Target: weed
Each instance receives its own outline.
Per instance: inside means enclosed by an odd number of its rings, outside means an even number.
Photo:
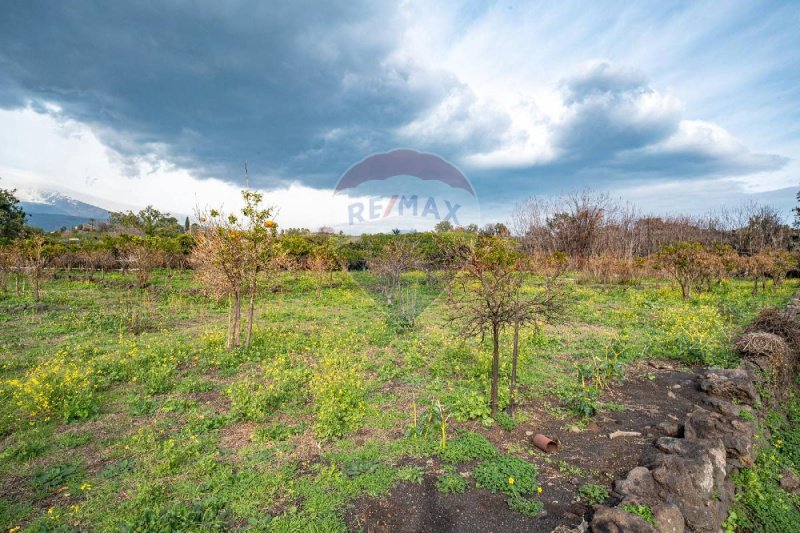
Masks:
[[[536,478],[538,473],[535,465],[514,457],[502,455],[483,462],[476,466],[473,472],[476,482],[476,486],[485,488],[494,493],[500,492],[512,496],[519,496],[533,493],[537,488]]]
[[[620,506],[620,508],[624,511],[638,516],[650,524],[656,526],[655,519],[651,508],[647,505],[641,504],[627,503]]]
[[[275,360],[261,368],[261,372],[255,372],[235,383],[225,390],[231,401],[230,414],[235,418],[244,420],[259,421],[263,420],[284,403],[292,401],[299,401],[303,396],[303,391],[308,380],[308,372],[303,364],[295,364],[286,356]]]
[[[579,416],[584,418],[594,416],[597,412],[600,406],[599,399],[599,390],[592,386],[581,386],[565,388],[558,391],[559,396],[574,413]]]
[[[167,531],[195,531],[202,532],[225,531],[225,524],[226,510],[223,502],[216,498],[211,497],[205,500],[191,503],[179,503],[165,506],[159,505],[144,508],[132,518],[124,521],[120,526],[119,530],[124,533],[159,533]]]
[[[363,457],[356,457],[344,463],[341,469],[342,473],[348,477],[356,477],[365,474],[370,474],[375,472],[381,464],[379,460]]]
[[[494,418],[495,422],[503,429],[509,432],[514,430],[517,426],[517,422],[508,414],[504,412],[499,412]]]
[[[58,417],[65,421],[86,418],[96,413],[99,409],[97,394],[97,378],[93,368],[70,359],[67,353],[59,351],[50,359],[28,371],[22,380],[10,380],[8,384],[20,418],[41,419],[47,421],[54,417]]]
[[[437,490],[444,493],[453,493],[460,494],[465,492],[468,487],[467,481],[452,467],[447,467],[443,475],[440,476],[436,483]]]
[[[343,436],[347,433],[359,427],[366,413],[365,401],[366,389],[360,370],[351,359],[337,355],[330,355],[323,358],[320,365],[311,381],[311,389],[315,404],[317,420],[314,429],[318,437],[324,439],[329,439]]]
[[[406,466],[397,470],[397,479],[401,481],[407,482],[419,485],[424,481],[424,468],[417,466]]]
[[[604,502],[610,496],[605,486],[596,484],[582,484],[579,489],[579,496],[582,501],[588,505],[591,506]]]
[[[513,496],[508,498],[507,503],[510,509],[530,517],[534,517],[538,515],[542,512],[544,506],[541,501],[523,497],[521,496]]]
[[[31,482],[34,489],[41,492],[49,492],[77,478],[83,474],[79,465],[67,463],[61,463],[38,470],[33,476]]]
[[[302,433],[305,429],[305,424],[299,424],[296,426],[289,426],[281,423],[277,423],[266,427],[258,429],[254,435],[254,440],[263,442],[268,441],[281,442],[287,440],[291,437]]]
[[[441,455],[444,460],[450,463],[463,463],[475,460],[481,460],[493,458],[497,455],[497,451],[493,444],[480,434],[467,431],[462,433],[454,440],[450,444],[447,448],[441,451]]]

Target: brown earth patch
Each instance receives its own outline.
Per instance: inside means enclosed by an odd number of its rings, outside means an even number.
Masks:
[[[624,406],[622,411],[604,410],[579,431],[574,425],[575,419],[564,419],[543,405],[526,406],[531,419],[508,433],[497,427],[485,428],[479,423],[463,425],[488,437],[500,450],[520,456],[537,465],[542,493],[537,497],[544,505],[544,512],[533,519],[509,510],[504,496],[473,488],[461,495],[441,494],[435,487],[436,477],[429,471],[422,485],[403,483],[394,488],[386,498],[361,498],[348,510],[347,519],[351,530],[368,532],[503,532],[514,531],[549,532],[559,526],[574,527],[590,515],[591,509],[580,500],[577,492],[584,482],[605,485],[611,494],[611,482],[639,464],[641,459],[655,450],[653,443],[666,433],[656,426],[662,422],[683,420],[703,396],[693,385],[694,373],[673,369],[670,363],[628,367],[626,380],[603,394],[600,400]],[[532,445],[531,437],[540,432],[561,442],[561,450],[546,456]],[[642,435],[608,438],[614,431],[634,431]]]

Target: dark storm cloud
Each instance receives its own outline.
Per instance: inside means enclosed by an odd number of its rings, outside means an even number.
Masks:
[[[259,2],[94,2],[77,0],[68,2],[5,2],[0,5],[0,107],[10,108],[30,105],[41,110],[44,101],[57,103],[65,116],[90,124],[101,140],[129,161],[164,159],[202,176],[241,181],[243,161],[248,160],[253,185],[270,189],[295,180],[312,187],[331,188],[343,171],[366,155],[403,146],[437,153],[458,164],[475,154],[489,153],[528,138],[529,132],[514,129],[510,116],[446,70],[433,70],[396,54],[406,23],[393,7],[364,0],[344,3],[304,2],[278,4]],[[548,125],[548,137],[558,155],[551,161],[521,168],[464,168],[482,197],[497,199],[556,188],[601,187],[631,179],[677,179],[744,174],[781,168],[787,160],[780,156],[750,153],[746,148],[722,149],[713,142],[667,142],[680,134],[684,113],[678,101],[655,90],[641,71],[599,63],[562,82],[563,119]]]
[[[225,178],[241,176],[242,161],[249,158],[253,170],[286,178],[307,178],[311,185],[326,186],[330,181],[314,183],[314,176],[341,170],[368,151],[391,147],[385,133],[408,122],[438,101],[454,80],[435,76],[410,64],[392,60],[397,32],[394,13],[371,2],[295,2],[287,4],[207,2],[174,2],[163,5],[135,2],[5,2],[0,19],[0,69],[9,79],[0,78],[3,106],[21,105],[29,97],[60,103],[67,115],[94,125],[102,140],[125,155],[135,156],[163,148],[171,161],[200,173]],[[264,179],[260,186],[275,185]]]

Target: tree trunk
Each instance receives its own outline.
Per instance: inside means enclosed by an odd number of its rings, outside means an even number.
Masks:
[[[499,372],[499,325],[492,325],[493,347],[492,373],[491,396],[491,401],[490,401],[492,416],[496,416],[498,412],[498,394]]]
[[[250,347],[252,339],[252,335],[254,315],[254,302],[256,290],[256,280],[252,279],[252,284],[250,288],[249,302],[248,309],[248,319],[247,332],[245,344],[246,347]]]
[[[233,336],[233,343],[234,347],[239,347],[241,344],[241,293],[238,289],[234,294],[234,313]]]
[[[690,294],[690,285],[687,283],[682,283],[681,285],[683,301],[685,302],[689,300]]]
[[[758,295],[758,285],[759,287],[758,281],[759,281],[757,276],[755,277],[754,278],[754,284],[752,294],[755,295],[753,296]]]
[[[512,368],[510,382],[509,412],[513,419],[515,412],[515,402],[516,380],[518,353],[518,341],[519,337],[520,321],[516,320],[514,324],[512,359]]]
[[[233,347],[233,333],[234,329],[233,325],[234,323],[233,300],[233,296],[229,294],[229,313],[228,330],[226,348],[230,351]]]

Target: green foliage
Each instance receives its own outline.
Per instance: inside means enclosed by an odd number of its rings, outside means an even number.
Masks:
[[[480,460],[493,458],[497,455],[497,451],[493,444],[480,434],[472,432],[466,431],[460,434],[456,439],[451,441],[445,449],[440,452],[443,459],[450,463],[463,463],[475,460]]]
[[[465,492],[468,487],[467,481],[452,467],[447,467],[442,475],[438,479],[436,483],[436,487],[440,492],[450,494],[460,494]]]
[[[439,290],[437,274],[408,273],[403,281],[418,284],[420,303],[428,304],[415,328],[397,336],[384,320],[386,309],[357,286],[370,272],[335,273],[321,298],[314,297],[315,278],[301,271],[259,277],[253,346],[227,352],[223,327],[228,303],[206,300],[190,273],[155,269],[147,291],[129,290],[131,276],[110,270],[90,281],[77,267],[70,272],[49,270],[42,284],[47,306],[43,311],[13,310],[30,302],[29,285],[19,297],[11,286],[0,302],[0,483],[14,487],[15,498],[0,503],[0,524],[36,531],[68,530],[119,531],[123,523],[144,530],[347,531],[346,508],[360,496],[385,494],[398,482],[423,483],[430,470],[425,464],[430,457],[461,470],[497,458],[486,438],[446,427],[448,441],[442,452],[440,424],[428,421],[430,402],[420,402],[416,437],[406,438],[398,428],[410,420],[409,393],[418,398],[440,398],[453,418],[493,423],[487,403],[492,343],[461,339],[445,319],[444,302],[433,300]],[[523,326],[518,373],[520,416],[532,404],[562,415],[549,391],[575,384],[573,362],[590,362],[615,337],[623,363],[635,358],[675,356],[667,333],[678,318],[664,309],[682,305],[678,294],[659,280],[649,280],[636,290],[599,290],[587,285],[570,286],[574,308],[569,328]],[[776,413],[769,416],[770,449],[752,469],[757,475],[735,505],[729,524],[768,524],[785,529],[799,522],[791,513],[794,497],[778,490],[779,475],[794,462],[791,409],[788,418]],[[720,350],[706,350],[716,361],[726,357],[728,340],[766,305],[782,306],[797,287],[795,279],[753,298],[751,283],[735,279],[693,296],[681,313],[704,324],[702,330],[719,340]],[[29,373],[53,359],[84,374],[90,370],[93,402],[105,415],[64,425],[60,406],[33,418],[17,406],[10,381],[25,382]],[[350,367],[361,404],[342,401],[359,422],[342,424],[331,414],[332,427],[369,426],[352,438],[321,439],[308,433],[320,421],[318,398],[330,402],[329,412],[340,414],[338,386],[310,387],[311,376],[324,375],[334,383],[351,383]],[[244,379],[259,385],[295,381],[282,399],[253,410],[257,425],[227,415],[232,402],[223,389]],[[87,481],[80,471],[50,490],[34,488],[32,476],[73,456],[97,453],[106,466]],[[535,492],[506,499],[514,510],[533,514],[541,506]],[[584,463],[549,462],[567,478],[590,479]],[[505,384],[510,372],[511,335],[501,337],[500,377]],[[359,254],[388,236],[368,237],[365,243],[344,238],[356,265]],[[478,423],[457,425],[494,437],[506,423],[502,414],[485,432]],[[426,245],[424,255],[434,257],[444,246],[427,234],[411,237]],[[152,321],[138,336],[125,324],[134,314]],[[522,292],[539,291],[541,276],[526,277]],[[202,518],[202,509],[220,509],[223,521]],[[465,234],[454,232],[433,235],[454,244]],[[306,377],[283,380],[291,368],[305,368]],[[719,310],[722,321],[704,320],[706,307]],[[500,407],[508,403],[507,386],[500,386]],[[512,454],[523,459],[530,450],[519,445]],[[306,463],[304,458],[319,451],[324,460]],[[467,490],[475,481],[469,478],[453,481]],[[765,527],[741,525],[741,530],[764,531]],[[99,237],[81,232],[81,243]],[[54,518],[41,517],[52,504]],[[84,481],[92,483],[91,490],[79,491]]]
[[[535,465],[514,457],[503,455],[488,460],[476,466],[473,472],[476,482],[476,486],[485,488],[494,493],[500,492],[510,496],[522,496],[533,493],[537,488],[537,469]]]
[[[342,473],[349,477],[356,477],[361,475],[374,473],[381,465],[380,461],[376,459],[367,457],[354,457],[343,464],[341,469]]]
[[[542,502],[538,500],[523,497],[518,495],[516,496],[512,496],[507,499],[507,504],[512,511],[518,512],[527,516],[532,517],[538,516],[542,511],[544,506]]]
[[[489,418],[491,414],[491,410],[488,397],[485,393],[475,388],[471,388],[461,390],[454,394],[448,399],[448,403],[451,407],[452,412],[455,419],[460,422],[465,422],[469,420],[481,420]]]
[[[31,483],[35,490],[43,492],[49,492],[73,480],[82,476],[82,470],[80,466],[72,463],[62,463],[43,468],[35,472],[32,478]]]
[[[590,363],[576,365],[577,376],[583,388],[591,386],[598,389],[607,389],[613,381],[621,380],[624,376],[624,368],[623,363],[620,357],[621,350],[618,343],[613,343],[607,347],[604,357],[592,357]]]
[[[118,530],[125,533],[154,533],[187,531],[206,532],[226,531],[226,510],[224,502],[216,498],[211,497],[204,500],[190,503],[180,503],[168,505],[158,505],[143,508],[133,518],[123,521]]]
[[[276,423],[266,427],[257,429],[254,435],[254,439],[258,441],[268,441],[281,442],[287,440],[291,437],[299,434],[303,432],[305,428],[305,424],[299,424],[295,426],[290,426],[280,423]]]
[[[330,355],[323,358],[311,381],[311,391],[314,401],[316,416],[315,432],[319,438],[326,439],[341,437],[360,426],[366,413],[365,397],[366,393],[366,386],[363,380],[360,368],[350,359],[344,356]]]
[[[729,342],[725,334],[730,328],[726,320],[716,307],[708,305],[698,305],[685,304],[666,307],[658,312],[657,323],[660,333],[652,350],[653,355],[676,359],[687,364],[701,364],[723,366],[729,366],[732,356]]]
[[[651,508],[647,505],[641,504],[627,503],[620,506],[620,508],[624,511],[638,516],[650,524],[656,526],[655,519]]]
[[[756,532],[789,531],[795,529],[800,520],[800,496],[785,491],[780,487],[779,482],[784,470],[795,471],[800,460],[800,398],[795,396],[785,403],[787,417],[773,411],[766,416],[766,424],[772,434],[772,440],[760,450],[753,467],[742,469],[732,477],[738,489],[734,506],[725,524],[729,530],[743,530]]]
[[[584,418],[594,416],[597,412],[600,406],[599,399],[599,390],[592,386],[574,386],[561,389],[558,392],[559,396],[564,403],[577,415]]]
[[[516,421],[508,413],[502,412],[498,412],[494,419],[501,428],[509,432],[514,430],[518,425]]]
[[[236,382],[227,388],[226,392],[231,401],[230,415],[239,419],[257,421],[263,420],[283,404],[289,402],[298,402],[303,399],[305,387],[308,381],[309,373],[305,366],[300,362],[295,363],[287,356],[279,357],[260,368],[261,372],[253,372],[243,379]]]
[[[397,479],[401,481],[416,484],[418,485],[423,483],[424,479],[424,469],[420,466],[406,466],[397,470]]]
[[[0,245],[9,243],[19,236],[22,232],[26,215],[19,204],[19,200],[14,196],[15,190],[9,190],[0,188]]]
[[[66,352],[58,351],[53,357],[26,372],[23,379],[14,379],[7,382],[13,400],[17,408],[17,415],[20,420],[31,419],[42,419],[49,422],[54,416],[66,421],[86,418],[100,410],[97,396],[98,382],[95,371],[91,366],[72,360]]]
[[[579,489],[579,495],[582,501],[588,505],[591,506],[604,502],[610,496],[605,486],[597,484],[582,484]]]

